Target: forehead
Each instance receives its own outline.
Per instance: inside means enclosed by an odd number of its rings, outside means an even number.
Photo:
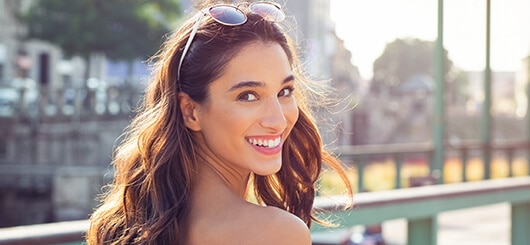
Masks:
[[[243,46],[240,50],[228,63],[226,68],[219,79],[227,79],[235,83],[236,82],[247,80],[252,81],[270,82],[284,79],[292,73],[290,63],[287,55],[281,45],[275,42],[253,42]]]

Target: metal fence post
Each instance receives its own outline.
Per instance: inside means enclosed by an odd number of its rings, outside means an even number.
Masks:
[[[530,244],[530,233],[528,232],[530,229],[530,202],[523,203],[512,203],[511,208],[511,245],[526,245]]]
[[[462,147],[461,151],[461,155],[462,171],[462,182],[467,182],[467,175],[468,151],[466,147]]]
[[[438,36],[436,41],[434,61],[434,75],[436,83],[435,94],[434,109],[433,132],[434,153],[433,158],[433,167],[430,172],[438,171],[440,175],[437,181],[439,184],[442,183],[444,178],[443,173],[444,159],[445,161],[444,152],[444,85],[445,81],[444,70],[444,65],[445,61],[444,59],[443,36],[443,0],[438,0]]]
[[[428,217],[419,219],[408,219],[407,240],[408,238],[407,245],[425,245],[427,244],[432,245],[437,245],[437,232],[438,228],[437,221],[437,216]]]
[[[491,109],[492,99],[491,82],[492,78],[491,78],[490,55],[490,32],[491,20],[490,16],[491,10],[491,0],[486,0],[486,51],[486,58],[484,74],[484,99],[482,107],[481,135],[481,137],[483,150],[482,155],[483,157],[484,173],[483,179],[491,179],[491,157],[492,153],[491,148],[491,132],[492,128]]]
[[[401,155],[395,153],[394,158],[396,170],[395,185],[395,189],[399,189],[402,188],[401,181],[402,177],[402,173],[403,159]]]
[[[363,192],[365,191],[364,182],[364,167],[365,167],[367,163],[367,159],[365,156],[361,156],[358,160],[357,165],[357,169],[358,187],[357,192]]]

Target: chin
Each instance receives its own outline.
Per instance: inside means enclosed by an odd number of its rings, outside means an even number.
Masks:
[[[282,164],[281,166],[281,162],[280,164],[275,164],[275,166],[271,166],[271,168],[265,169],[256,169],[254,172],[254,174],[261,176],[267,176],[275,174],[279,171],[280,171]]]

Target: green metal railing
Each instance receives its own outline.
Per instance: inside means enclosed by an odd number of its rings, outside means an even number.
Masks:
[[[315,206],[325,211],[333,211],[333,219],[343,227],[349,227],[357,225],[370,225],[380,223],[384,221],[403,218],[407,219],[407,245],[437,245],[437,215],[443,212],[498,203],[508,202],[511,206],[511,245],[530,245],[530,185],[530,176],[510,178],[453,184],[427,186],[388,191],[360,193],[355,196],[355,206],[353,210],[343,210],[344,205],[350,204],[348,198],[344,196],[340,197],[328,198],[321,197],[316,200]],[[315,224],[312,228],[312,232],[325,231],[329,229]]]
[[[340,157],[346,164],[354,166],[357,171],[357,189],[361,192],[365,190],[365,168],[379,159],[383,158],[392,160],[395,166],[396,172],[396,176],[394,180],[394,185],[396,189],[400,189],[404,180],[402,176],[402,168],[408,158],[420,159],[429,169],[429,175],[417,177],[430,177],[440,184],[444,183],[443,175],[444,165],[440,167],[436,167],[434,158],[435,146],[431,143],[416,143],[412,144],[369,145],[346,146],[340,148]],[[530,176],[530,154],[530,143],[525,141],[497,141],[492,143],[486,147],[480,142],[468,141],[459,143],[445,144],[445,150],[446,154],[451,154],[460,159],[462,176],[460,182],[468,182],[468,161],[472,158],[480,158],[485,154],[491,155],[495,154],[504,156],[509,167],[508,177],[514,177],[513,164],[516,155],[522,156],[526,159],[527,169],[526,174]],[[492,164],[483,164],[483,179],[490,179]]]
[[[511,245],[530,245],[530,182],[530,176],[508,178],[464,183],[426,186],[388,191],[358,193],[355,197],[355,209],[343,210],[344,206],[349,204],[349,198],[343,196],[325,197],[318,197],[315,201],[315,209],[332,213],[335,220],[343,227],[350,227],[356,225],[368,225],[401,218],[407,219],[407,245],[436,245],[438,228],[437,221],[438,214],[447,211],[507,202],[511,204]],[[23,244],[27,245],[38,244],[81,244],[84,233],[88,227],[88,220],[35,225],[0,229],[0,245],[6,245]],[[321,232],[329,229],[315,224],[312,228],[313,233]],[[314,244],[321,244],[321,241],[314,239]]]
[[[451,210],[484,205],[501,202],[510,202],[512,206],[512,227],[516,227],[515,232],[512,228],[512,245],[525,244],[530,244],[530,238],[526,237],[520,230],[530,230],[530,177],[517,177],[498,180],[489,180],[458,184],[439,185],[417,188],[411,188],[401,189],[403,180],[402,169],[407,160],[411,155],[415,158],[421,157],[430,169],[429,175],[433,175],[432,160],[434,149],[433,144],[427,143],[419,144],[371,145],[348,147],[341,148],[340,158],[356,166],[358,171],[358,190],[362,190],[364,183],[365,168],[371,164],[373,159],[381,158],[392,159],[396,169],[395,186],[397,190],[354,194],[356,207],[353,212],[345,212],[340,210],[340,203],[332,207],[322,198],[318,197],[314,208],[331,211],[344,219],[343,225],[369,224],[397,218],[404,218],[409,219],[409,244],[423,244],[411,242],[416,239],[433,239],[436,235],[436,217],[438,213]],[[65,222],[0,229],[0,245],[7,244],[60,244],[70,242],[81,243],[83,234],[88,226],[88,221]],[[479,157],[485,150],[489,150],[493,153],[504,156],[509,168],[506,178],[514,176],[513,166],[514,158],[523,156],[528,160],[530,152],[530,143],[523,141],[505,142],[493,142],[491,146],[485,148],[481,142],[463,142],[456,144],[445,144],[445,151],[459,158],[462,166],[462,182],[466,182],[468,159]],[[530,171],[527,160],[527,176]],[[427,234],[428,238],[417,238]],[[312,228],[316,231],[322,228]]]
[[[356,207],[353,212],[340,211],[340,202],[334,206],[326,202],[324,198],[318,197],[314,208],[331,211],[340,217],[344,218],[342,225],[369,224],[397,218],[409,218],[409,244],[423,244],[412,242],[418,239],[422,241],[436,237],[436,215],[441,212],[501,202],[510,202],[512,206],[512,225],[517,228],[512,234],[513,245],[522,244],[530,244],[530,239],[523,234],[520,229],[529,230],[530,196],[530,177],[518,177],[495,180],[478,181],[467,183],[429,186],[425,188],[408,188],[402,189],[402,168],[410,156],[422,158],[433,174],[432,161],[434,146],[428,142],[423,144],[373,145],[346,147],[341,148],[340,158],[356,166],[359,175],[358,180],[358,190],[362,190],[364,183],[364,168],[371,165],[373,160],[378,158],[393,159],[396,168],[395,187],[399,190],[362,193],[355,194],[355,203]],[[7,244],[59,244],[71,242],[81,243],[83,234],[88,226],[88,221],[65,222],[0,229],[0,245]],[[491,146],[486,148],[479,142],[463,142],[458,144],[445,144],[445,151],[459,157],[462,167],[462,182],[466,182],[466,166],[469,158],[480,158],[480,154],[486,150],[503,155],[510,169],[507,177],[514,176],[512,166],[515,156],[524,156],[528,158],[530,142],[493,142]],[[316,231],[322,228],[312,228]]]

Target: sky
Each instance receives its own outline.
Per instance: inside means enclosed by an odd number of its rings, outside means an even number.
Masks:
[[[331,0],[331,18],[335,22],[337,34],[345,43],[346,48],[352,52],[352,63],[359,68],[361,75],[364,79],[372,79],[372,65],[375,59],[381,55],[386,45],[397,38],[417,38],[433,42],[437,37],[437,10],[438,0]],[[483,70],[485,66],[486,34],[486,1],[474,0],[444,0],[444,47],[448,50],[449,56],[456,66],[464,70],[473,71]],[[522,68],[522,59],[530,54],[530,0],[491,0],[491,41],[490,66],[495,71],[516,71]]]

